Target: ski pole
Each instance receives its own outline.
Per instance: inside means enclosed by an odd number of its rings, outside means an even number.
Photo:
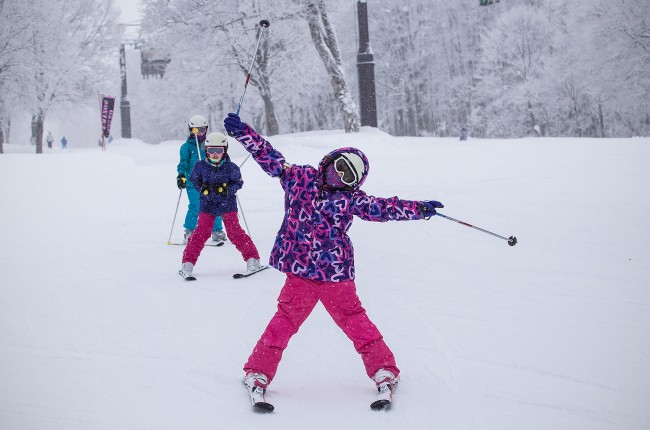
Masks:
[[[250,157],[252,155],[249,153],[247,157],[245,159],[239,166],[241,168]]]
[[[201,155],[199,142],[197,134],[198,133],[198,129],[193,127],[192,132],[194,135],[197,148],[197,150],[199,161],[201,161],[202,160]]]
[[[239,101],[236,111],[236,114],[239,115],[241,107],[251,75],[252,69],[254,65],[255,60],[259,46],[264,29],[270,26],[269,20],[262,20],[258,23],[262,28],[259,35],[255,49],[245,82],[244,89]]]
[[[175,223],[175,221],[177,214],[179,206],[182,193],[183,190],[181,189],[180,191],[178,200],[174,216],[172,226],[170,232],[169,238],[168,239],[167,244],[170,245],[172,244],[171,239],[172,234]]]
[[[513,246],[517,244],[517,239],[515,236],[511,236],[508,238],[486,230],[472,225],[463,221],[455,219],[451,217],[445,215],[439,212],[435,214],[444,218],[458,223],[466,226],[483,232],[499,238],[507,241],[510,246]]]
[[[250,237],[252,241],[253,239],[244,214],[243,208],[241,205],[241,204],[240,200],[238,196],[236,196],[237,202],[245,224],[249,237]]]
[[[271,25],[268,20],[262,20],[258,23],[262,28],[259,34],[258,38],[254,52],[245,82],[244,88],[241,96],[236,110],[236,114],[239,115],[241,107],[247,88],[248,84],[250,80],[252,69],[254,65],[260,42],[263,34],[263,30]],[[252,241],[252,238],[239,197],[236,195],[237,202],[240,210],[249,236]],[[247,161],[250,156],[250,153],[245,160],[241,163],[240,168]]]

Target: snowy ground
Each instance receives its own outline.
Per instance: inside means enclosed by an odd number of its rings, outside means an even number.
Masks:
[[[378,224],[356,220],[350,232],[357,253],[358,294],[397,358],[403,377],[391,412],[375,413],[368,408],[376,392],[351,344],[319,306],[291,342],[266,398],[277,406],[274,415],[253,415],[241,382],[241,368],[273,312],[284,275],[272,269],[242,281],[230,277],[245,266],[232,245],[205,249],[196,267],[197,283],[185,283],[177,274],[183,248],[166,245],[179,193],[175,185],[178,141],[153,145],[134,140],[115,140],[105,153],[96,148],[47,150],[43,155],[26,154],[34,148],[7,145],[0,161],[0,421],[0,430],[191,429],[410,429],[561,430],[650,429],[650,399],[650,139],[569,139],[469,140],[391,137],[371,129],[355,135],[325,132],[278,136],[271,140],[293,163],[316,164],[329,149],[351,145],[364,149],[372,164],[364,189],[371,195],[442,200],[445,214],[506,236],[517,235],[520,244],[511,248],[504,241],[438,217],[430,221]],[[266,259],[283,215],[281,188],[250,160],[241,168],[246,182],[239,196],[254,240]],[[183,194],[173,236],[180,239],[187,198]],[[241,147],[230,151],[236,162],[245,160]]]

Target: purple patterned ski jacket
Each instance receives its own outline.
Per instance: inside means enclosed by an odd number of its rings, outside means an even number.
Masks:
[[[284,156],[248,125],[242,134],[236,138],[253,157],[266,173],[273,177],[279,177],[281,185],[285,192],[285,215],[270,256],[269,263],[279,271],[318,281],[338,282],[355,279],[353,246],[347,234],[355,215],[364,220],[381,222],[422,219],[418,201],[402,200],[397,197],[383,198],[369,196],[359,188],[365,179],[365,175],[351,191],[332,190],[323,186],[323,170],[326,156],[317,169],[309,165],[300,166],[286,163]],[[368,172],[368,161],[362,152],[354,148],[342,148],[329,153],[333,157],[342,152],[354,152],[361,156]]]

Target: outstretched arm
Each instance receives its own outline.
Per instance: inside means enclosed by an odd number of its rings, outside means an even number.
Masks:
[[[424,201],[402,200],[397,197],[385,198],[370,196],[360,190],[355,193],[351,202],[352,206],[351,209],[353,214],[367,221],[383,222],[390,221],[401,221],[426,219],[435,214],[435,208],[443,207],[442,204],[436,201]]]
[[[282,175],[285,164],[285,160],[284,156],[247,124],[241,121],[238,115],[230,112],[224,122],[225,128],[229,135],[235,137],[253,157],[266,173],[273,177],[278,177]]]

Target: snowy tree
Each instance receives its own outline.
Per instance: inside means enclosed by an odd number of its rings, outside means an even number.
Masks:
[[[640,0],[613,1],[589,0],[570,5],[560,0],[514,0],[481,7],[474,3],[437,0],[383,0],[369,5],[371,41],[376,63],[379,127],[397,135],[453,135],[464,126],[477,136],[569,135],[598,136],[649,133],[646,33],[647,2]],[[261,43],[244,105],[244,117],[263,132],[272,133],[336,127],[338,115],[351,111],[343,101],[356,99],[356,81],[346,81],[344,72],[353,73],[356,58],[355,21],[349,1],[266,0],[225,1],[215,5],[193,0],[146,0],[151,4],[158,4],[160,19],[146,33],[151,42],[166,48],[174,58],[163,81],[147,82],[142,102],[148,104],[142,120],[157,125],[146,129],[178,129],[169,126],[198,108],[219,123],[223,115],[236,107],[255,44],[260,18],[272,21]],[[345,30],[334,37],[333,27]],[[167,39],[153,40],[164,33]],[[156,14],[147,12],[147,20]]]
[[[596,104],[595,115],[602,135],[629,135],[634,136],[650,134],[650,46],[650,2],[643,0],[618,0],[606,2],[597,1],[579,28],[588,38],[585,43],[581,58],[590,67],[581,74],[580,80],[589,86],[592,103]],[[597,54],[590,59],[588,53]]]
[[[475,4],[437,0],[415,0],[406,4],[394,0],[388,0],[370,8],[370,25],[376,63],[378,110],[381,127],[397,135],[446,135],[459,132],[461,128],[466,127],[471,109],[471,97],[473,74],[478,55],[479,9]]]
[[[650,94],[648,31],[649,2],[642,0],[584,0],[573,5],[561,0],[509,0],[482,7],[473,2],[450,2],[442,0],[379,0],[369,4],[371,45],[374,53],[379,127],[396,135],[455,135],[463,126],[476,136],[570,135],[575,136],[621,136],[650,134]],[[129,81],[133,135],[147,140],[177,138],[186,132],[185,120],[197,112],[209,117],[212,129],[220,129],[224,114],[236,109],[260,33],[259,20],[268,19],[272,24],[262,35],[242,110],[242,117],[261,132],[269,134],[341,127],[351,131],[358,127],[357,82],[344,76],[356,76],[356,22],[353,3],[348,0],[224,0],[217,3],[197,0],[143,0],[142,48],[171,59],[163,78]],[[34,116],[34,140],[40,145],[43,120],[85,99],[94,104],[98,79],[105,79],[110,68],[114,87],[119,30],[114,29],[114,12],[109,3],[99,4],[97,0],[36,0],[28,2],[0,1],[0,145],[5,138],[12,113],[27,112]]]
[[[29,82],[25,78],[28,69],[24,61],[30,53],[30,41],[36,29],[28,23],[29,10],[24,3],[0,0],[0,49],[0,153],[3,153],[3,143],[9,139],[11,115],[12,110],[18,105],[21,95]]]
[[[533,114],[533,108],[540,102],[539,83],[547,75],[546,63],[553,54],[555,39],[552,28],[548,26],[543,9],[524,6],[518,6],[510,10],[497,19],[493,26],[486,30],[481,41],[481,61],[475,79],[476,83],[475,118],[474,128],[479,134],[502,137],[535,134],[535,128],[538,124]]]
[[[89,99],[96,103],[96,85],[102,78],[107,53],[115,48],[118,31],[115,23],[118,13],[111,0],[105,2],[97,0],[35,0],[31,2],[8,2],[7,6],[19,17],[16,28],[18,39],[15,49],[9,51],[7,62],[16,73],[10,86],[21,95],[16,100],[16,108],[30,112],[32,116],[32,140],[35,144],[37,153],[42,153],[43,124],[48,113],[55,109],[77,104]],[[27,40],[19,40],[28,34]]]
[[[398,4],[396,6],[383,10],[382,21],[392,29],[387,35],[380,35],[376,48],[378,65],[377,77],[383,87],[389,91],[380,92],[379,100],[385,100],[378,109],[381,115],[384,106],[392,112],[388,123],[382,121],[397,135],[419,135],[417,124],[422,112],[422,97],[426,90],[423,86],[428,65],[419,59],[418,50],[423,48],[419,43],[419,35],[422,28],[419,20],[431,16],[426,5],[416,4],[409,8]]]
[[[268,134],[277,134],[280,129],[280,118],[273,97],[274,92],[280,93],[285,101],[292,98],[291,91],[287,87],[290,82],[296,83],[299,70],[295,68],[292,60],[306,45],[306,31],[296,31],[296,22],[302,22],[300,4],[277,0],[261,2],[254,0],[243,2],[228,1],[220,2],[218,6],[187,0],[168,1],[146,0],[145,5],[145,17],[143,28],[148,43],[165,48],[172,59],[164,79],[168,94],[179,95],[173,100],[182,100],[181,104],[170,110],[170,121],[187,116],[187,109],[205,110],[215,125],[220,122],[225,114],[236,109],[262,28],[258,25],[261,19],[268,19],[272,25],[264,30],[253,66],[242,114],[252,125]],[[163,95],[158,92],[152,95],[155,100]],[[153,102],[148,95],[140,101]]]
[[[346,132],[359,131],[360,127],[360,117],[358,109],[350,92],[342,66],[341,56],[333,25],[329,17],[324,1],[310,0],[305,0],[305,9],[312,40],[329,76],[336,100],[343,116],[344,128]]]

